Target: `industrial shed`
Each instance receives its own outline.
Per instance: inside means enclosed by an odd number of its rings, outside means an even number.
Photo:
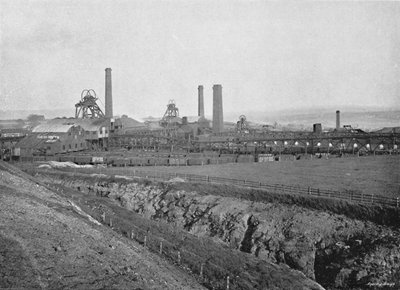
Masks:
[[[38,126],[33,129],[36,130],[51,132],[55,128],[62,126],[71,125],[80,126],[84,130],[85,140],[95,140],[108,137],[108,133],[109,121],[105,119],[93,119],[65,118],[59,118],[55,119],[49,120],[47,122]]]
[[[85,140],[86,147],[94,150],[108,146],[107,145],[107,140],[109,136],[109,120],[105,119],[100,119],[96,118],[90,119],[68,118],[56,118],[45,122],[34,128],[32,132],[35,133],[39,132],[44,133],[50,133],[58,131],[62,131],[70,126],[80,127],[82,131],[80,136]]]
[[[79,125],[84,131],[84,139],[86,140],[88,148],[95,150],[107,147],[107,142],[109,135],[110,120],[105,119],[73,119],[74,124]]]
[[[20,157],[26,157],[42,155],[54,155],[62,153],[82,151],[88,148],[85,140],[83,128],[72,123],[60,124],[45,123],[37,126],[33,129],[31,134],[20,141],[15,146],[13,156]]]

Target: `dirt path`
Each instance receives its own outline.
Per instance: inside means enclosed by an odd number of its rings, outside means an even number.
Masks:
[[[156,255],[149,252],[140,245],[117,234],[110,229],[96,223],[81,215],[71,203],[50,190],[4,171],[0,171],[0,288],[93,289],[105,288],[110,289],[205,289],[181,269],[175,267]]]

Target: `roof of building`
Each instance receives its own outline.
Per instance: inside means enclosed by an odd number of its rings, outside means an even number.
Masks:
[[[25,126],[25,122],[22,120],[0,120],[0,129],[14,129],[23,128]]]
[[[34,133],[67,133],[71,128],[77,126],[73,123],[59,124],[58,123],[46,122],[35,127],[32,131]]]
[[[88,131],[98,131],[102,127],[107,125],[108,119],[90,119],[68,118],[70,119],[64,118],[60,118],[58,119],[52,119],[40,124],[33,129],[32,132],[39,133],[45,133],[49,132],[60,133],[66,133],[71,127],[78,126],[82,127],[83,130]]]
[[[145,124],[134,119],[129,117],[120,117],[122,118],[118,118],[115,120],[115,124],[121,124],[123,129],[126,129],[138,127],[144,127],[145,125]]]
[[[35,135],[29,135],[24,138],[18,142],[15,146],[17,148],[33,148],[31,149],[43,147],[44,144],[48,143],[61,142],[57,139],[46,139],[38,138],[38,135],[34,134]]]
[[[6,133],[18,133],[25,134],[29,132],[30,131],[23,128],[17,128],[13,129],[11,128],[7,128],[5,129],[0,129],[0,132],[1,134]]]

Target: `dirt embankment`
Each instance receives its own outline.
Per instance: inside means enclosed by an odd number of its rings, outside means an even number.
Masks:
[[[277,264],[285,264],[304,273],[308,277],[314,279],[325,287],[331,289],[363,289],[380,285],[384,285],[395,288],[399,287],[400,275],[400,250],[397,245],[400,241],[399,231],[384,225],[378,225],[372,222],[359,219],[352,219],[346,216],[302,207],[295,205],[270,202],[255,202],[247,200],[220,196],[197,191],[180,190],[178,186],[167,184],[152,184],[103,178],[91,178],[79,179],[71,177],[51,175],[44,178],[49,182],[61,184],[89,194],[104,196],[119,202],[121,206],[151,219],[163,219],[198,236],[210,236],[217,242],[226,244],[234,249],[253,254],[260,259]]]
[[[110,229],[97,223],[86,215],[73,203],[40,185],[0,169],[0,289],[9,289],[138,289],[205,289],[182,270],[173,266],[158,256],[150,253],[140,245],[117,234]]]

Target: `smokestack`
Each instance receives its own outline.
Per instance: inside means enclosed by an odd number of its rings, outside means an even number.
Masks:
[[[340,112],[338,109],[336,112],[336,129],[337,131],[340,130]]]
[[[204,86],[200,85],[198,87],[198,116],[204,118],[204,100],[203,91],[203,87]]]
[[[222,93],[222,86],[218,84],[213,86],[213,133],[218,133],[222,132],[224,128],[223,125],[223,114]]]
[[[106,72],[105,77],[105,117],[108,118],[112,118],[113,116],[112,94],[112,85],[111,72],[111,68],[106,68],[105,71]]]

